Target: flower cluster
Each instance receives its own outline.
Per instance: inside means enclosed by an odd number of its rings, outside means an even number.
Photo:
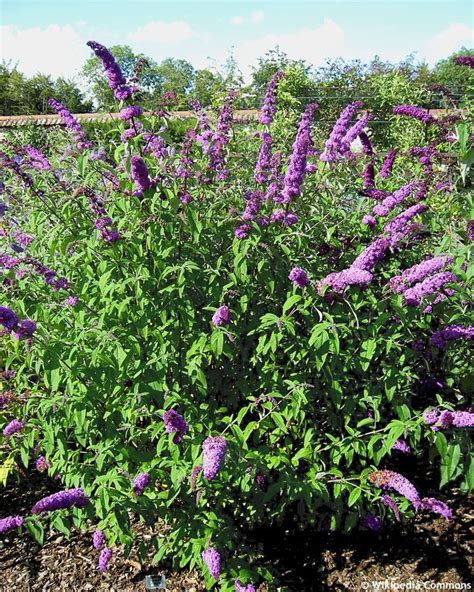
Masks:
[[[262,132],[261,137],[261,145],[257,162],[255,172],[255,181],[260,184],[265,183],[268,179],[269,172],[271,168],[272,148],[272,137],[270,133],[266,132]]]
[[[20,516],[9,516],[0,520],[0,535],[8,531],[19,528],[23,525],[23,518]]]
[[[231,311],[227,305],[221,305],[215,312],[212,318],[212,322],[215,327],[222,325],[229,324],[231,320]]]
[[[370,474],[368,478],[371,483],[382,489],[392,489],[413,503],[415,507],[418,507],[420,503],[420,497],[414,485],[406,478],[402,475],[394,471],[388,470],[382,470],[380,471],[376,471]]]
[[[226,179],[228,175],[228,171],[226,167],[225,150],[230,138],[230,131],[233,121],[233,111],[232,106],[237,96],[235,91],[231,91],[224,100],[217,122],[215,131],[212,138],[212,142],[209,151],[210,158],[209,163],[209,167],[217,173],[217,180],[221,181]]]
[[[398,149],[391,149],[387,154],[384,160],[381,168],[378,174],[379,177],[384,179],[388,177],[391,172],[396,158],[398,153]]]
[[[150,484],[151,480],[150,475],[145,472],[138,474],[135,478],[133,482],[133,492],[134,496],[138,497],[138,496],[142,495],[146,487]]]
[[[3,434],[5,437],[6,441],[8,441],[10,437],[14,434],[19,432],[23,429],[24,425],[24,422],[20,420],[15,419],[11,421],[4,427]]]
[[[400,514],[398,505],[396,501],[390,496],[386,494],[384,494],[381,498],[381,502],[386,506],[390,508],[394,514],[397,521],[400,521]]]
[[[106,547],[101,551],[98,562],[98,567],[100,572],[103,573],[108,570],[108,565],[112,557],[112,551],[110,548]]]
[[[184,434],[189,431],[189,425],[185,420],[179,413],[172,409],[164,411],[163,418],[167,433],[176,433],[172,441],[176,444],[180,443],[183,439]]]
[[[362,105],[362,103],[358,101],[351,103],[344,108],[336,122],[330,135],[325,145],[325,150],[320,156],[320,160],[328,162],[336,160],[340,155],[341,150],[346,150],[344,143],[344,138],[348,132],[349,125],[355,113],[359,110]]]
[[[61,491],[48,496],[38,501],[31,509],[31,513],[34,514],[53,511],[61,509],[68,509],[73,507],[84,508],[89,502],[89,500],[82,489],[83,488],[73,488],[73,489]]]
[[[417,182],[411,182],[401,187],[392,194],[385,198],[380,204],[376,205],[373,209],[373,215],[377,217],[384,217],[398,205],[404,201],[415,189],[417,186]]]
[[[40,170],[52,170],[52,166],[51,164],[43,153],[34,147],[30,145],[24,145],[23,150],[28,157],[28,164],[33,168]]]
[[[407,105],[399,105],[394,107],[392,111],[394,115],[400,115],[410,117],[418,120],[426,124],[431,124],[436,123],[436,119],[426,110],[415,106]]]
[[[71,113],[60,103],[51,97],[48,102],[52,109],[57,113],[67,129],[71,131],[79,150],[82,150],[92,148],[92,144],[79,123]]]
[[[350,156],[352,155],[351,149],[351,145],[358,137],[360,141],[360,137],[364,129],[372,118],[370,114],[362,117],[351,126],[342,139],[339,150],[342,154]],[[363,142],[361,142],[363,149]]]
[[[431,426],[435,432],[439,429],[460,428],[474,427],[474,413],[467,411],[455,411],[453,412],[445,410],[441,412],[436,409],[434,410],[428,410],[423,413],[423,419],[426,424]]]
[[[382,522],[380,518],[370,513],[367,513],[363,520],[363,524],[366,528],[375,532],[378,532],[382,530],[383,526]]]
[[[411,453],[411,449],[409,445],[403,440],[402,439],[398,439],[394,444],[392,447],[392,450],[395,450],[400,452],[404,454],[409,454]]]
[[[114,96],[119,100],[126,100],[131,96],[132,92],[131,88],[126,85],[126,80],[119,66],[111,52],[104,46],[94,41],[90,41],[86,43],[92,50],[101,62],[107,77],[109,86],[114,92]]]
[[[306,162],[309,149],[312,144],[311,135],[311,123],[314,112],[317,108],[316,104],[312,103],[307,106],[301,118],[295,141],[293,145],[289,164],[284,178],[282,194],[275,197],[274,201],[278,203],[289,203],[291,200],[300,195],[301,188],[306,172]]]
[[[39,472],[43,472],[48,469],[50,465],[46,459],[43,455],[42,455],[37,458],[35,465],[36,468]]]
[[[403,293],[409,286],[418,282],[440,270],[453,262],[451,257],[444,255],[440,255],[435,257],[428,259],[405,270],[399,275],[392,277],[389,282],[391,290],[396,293]]]
[[[474,56],[466,55],[464,56],[459,56],[454,58],[453,60],[455,64],[460,65],[467,66],[471,68],[474,68]]]
[[[203,443],[203,475],[206,480],[211,480],[215,478],[221,466],[227,450],[227,444],[225,439],[220,436],[213,437],[209,436]]]
[[[204,562],[208,568],[210,575],[216,580],[218,580],[220,576],[221,566],[221,558],[219,553],[214,547],[210,547],[202,552],[202,558]]]
[[[327,276],[318,283],[318,292],[321,294],[325,286],[329,287],[335,294],[343,294],[347,287],[352,285],[356,285],[360,287],[364,287],[373,280],[373,275],[368,271],[350,267],[340,272],[333,272]]]
[[[16,340],[31,339],[37,328],[36,323],[30,319],[24,319],[20,321],[17,315],[10,307],[0,306],[0,324],[5,328],[5,332],[10,333]]]
[[[449,271],[447,272],[441,272],[427,278],[421,282],[417,283],[411,288],[407,289],[404,293],[404,299],[407,305],[412,306],[419,306],[424,298],[433,294],[449,283],[452,283],[458,281],[456,275]]]
[[[424,204],[416,204],[411,206],[389,221],[384,227],[384,231],[388,233],[397,233],[403,231],[403,230],[411,219],[417,215],[427,210],[427,206]]]
[[[93,546],[95,549],[99,549],[103,546],[105,537],[103,531],[99,530],[98,530],[94,532],[93,537]]]
[[[236,579],[234,583],[235,588],[235,592],[255,592],[255,588],[253,584],[243,585],[240,583],[240,580]]]
[[[420,506],[422,510],[428,510],[435,513],[439,514],[447,520],[451,519],[453,514],[451,509],[443,502],[435,498],[427,497],[421,499],[421,504]]]
[[[134,105],[124,107],[119,114],[119,118],[125,121],[128,121],[133,119],[134,118],[141,116],[143,113],[142,109],[138,106]]]
[[[463,338],[470,340],[474,337],[474,326],[466,327],[459,325],[450,325],[439,330],[434,333],[431,338],[431,344],[438,349],[444,349],[447,342]]]
[[[150,188],[152,184],[146,164],[140,156],[134,155],[131,159],[130,165],[131,171],[131,176],[137,188],[134,194],[138,197],[142,196],[143,192]]]
[[[300,288],[303,288],[309,284],[309,280],[307,274],[304,269],[298,267],[294,267],[290,272],[288,277],[294,284]]]
[[[277,71],[271,78],[267,87],[263,105],[261,111],[259,122],[263,124],[268,125],[272,123],[274,116],[276,112],[276,100],[277,88],[280,81],[286,75],[281,71]]]

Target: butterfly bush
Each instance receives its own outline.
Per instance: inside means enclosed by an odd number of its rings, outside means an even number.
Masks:
[[[435,125],[423,110],[402,108],[398,113],[430,122],[406,149],[396,136],[405,123],[394,117],[389,126],[393,149],[380,144],[373,113],[360,113],[360,102],[348,104],[326,136],[327,111],[314,105],[288,106],[280,118],[276,99],[280,73],[270,83],[261,118],[241,124],[235,114],[236,92],[217,98],[214,111],[192,102],[193,117],[181,132],[169,118],[174,96],[163,97],[152,113],[143,113],[136,87],[139,65],[128,81],[108,49],[94,41],[89,46],[101,62],[121,115],[112,121],[106,135],[87,134],[63,104],[49,101],[64,125],[44,142],[13,137],[1,145],[0,260],[0,439],[14,462],[7,479],[22,478],[21,465],[49,473],[60,491],[37,501],[25,516],[2,516],[0,531],[21,527],[41,542],[50,530],[85,530],[93,536],[98,571],[105,573],[113,555],[137,554],[141,563],[170,561],[177,569],[202,569],[203,586],[242,590],[281,587],[281,573],[261,561],[262,530],[278,540],[283,523],[296,535],[342,531],[390,529],[409,524],[418,511],[450,519],[452,512],[447,503],[450,489],[469,490],[472,363],[472,239],[469,200],[453,161],[441,161],[456,121],[445,118]],[[433,476],[439,475],[440,494],[414,469],[414,460]],[[143,537],[144,527],[161,536]]]

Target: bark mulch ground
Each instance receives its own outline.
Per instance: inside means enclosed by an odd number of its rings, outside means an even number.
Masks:
[[[396,529],[392,528],[379,533],[360,532],[342,536],[320,534],[315,535],[285,536],[284,532],[268,532],[264,546],[264,558],[268,565],[276,568],[281,575],[280,587],[271,589],[290,592],[374,590],[373,582],[403,584],[425,582],[452,584],[453,590],[471,581],[472,573],[474,511],[470,499],[455,493],[451,494],[449,502],[454,511],[454,518],[450,522],[433,514],[419,514],[413,524]],[[200,572],[175,572],[165,566],[141,567],[134,556],[126,559],[119,553],[115,553],[108,572],[102,576],[97,569],[97,551],[91,547],[91,533],[74,534],[68,540],[64,535],[55,533],[46,538],[44,546],[40,548],[24,530],[7,534],[0,542],[0,592],[69,591],[145,592],[144,577],[148,574],[164,574],[169,592],[201,592],[203,588]],[[57,485],[42,475],[30,473],[18,483],[11,483],[2,492],[0,507],[0,518],[12,514],[26,514],[37,499],[54,491]]]

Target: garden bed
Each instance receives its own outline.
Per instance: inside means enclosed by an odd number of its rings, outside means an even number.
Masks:
[[[448,499],[455,515],[449,522],[440,517],[434,520],[432,515],[419,515],[412,526],[387,529],[380,533],[362,532],[343,535],[285,536],[284,532],[267,532],[263,561],[277,568],[281,575],[282,590],[288,591],[361,590],[365,582],[391,580],[395,582],[424,581],[451,583],[469,582],[473,566],[469,558],[474,555],[471,532],[474,526],[474,516],[470,499],[453,492]],[[15,531],[6,537],[0,550],[0,577],[6,590],[18,592],[52,590],[139,592],[145,590],[144,577],[148,574],[164,574],[169,592],[196,592],[204,590],[199,572],[177,572],[165,567],[141,566],[133,555],[127,559],[121,553],[116,553],[107,573],[102,576],[97,569],[97,551],[91,547],[91,533],[73,534],[69,540],[59,532],[51,534],[41,549],[27,533]],[[33,500],[57,490],[55,482],[43,475],[32,473],[27,475],[17,484],[10,484],[4,493],[6,514],[27,514]]]

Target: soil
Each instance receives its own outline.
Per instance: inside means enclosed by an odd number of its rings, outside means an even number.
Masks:
[[[453,491],[447,500],[455,513],[450,522],[434,514],[419,514],[413,523],[397,528],[388,528],[380,533],[359,531],[349,535],[319,534],[312,536],[285,536],[284,532],[270,534],[264,547],[264,558],[267,564],[276,568],[281,575],[279,587],[274,587],[271,591],[304,592],[366,590],[378,589],[371,582],[381,582],[379,590],[412,589],[424,589],[422,582],[429,582],[429,589],[450,589],[445,586],[436,588],[434,583],[452,584],[451,589],[459,589],[471,582],[472,570],[474,519],[472,499]],[[69,591],[145,592],[144,577],[149,574],[166,576],[166,589],[171,592],[200,592],[204,590],[200,572],[173,571],[165,566],[141,566],[133,555],[127,559],[117,550],[105,575],[100,574],[97,569],[97,551],[91,547],[91,533],[76,533],[68,539],[62,534],[52,533],[40,548],[23,528],[21,532],[12,531],[0,539],[0,592]],[[38,473],[30,473],[17,483],[11,483],[2,492],[0,518],[9,515],[26,514],[36,500],[57,490],[57,483]],[[267,590],[261,585],[259,592]]]

